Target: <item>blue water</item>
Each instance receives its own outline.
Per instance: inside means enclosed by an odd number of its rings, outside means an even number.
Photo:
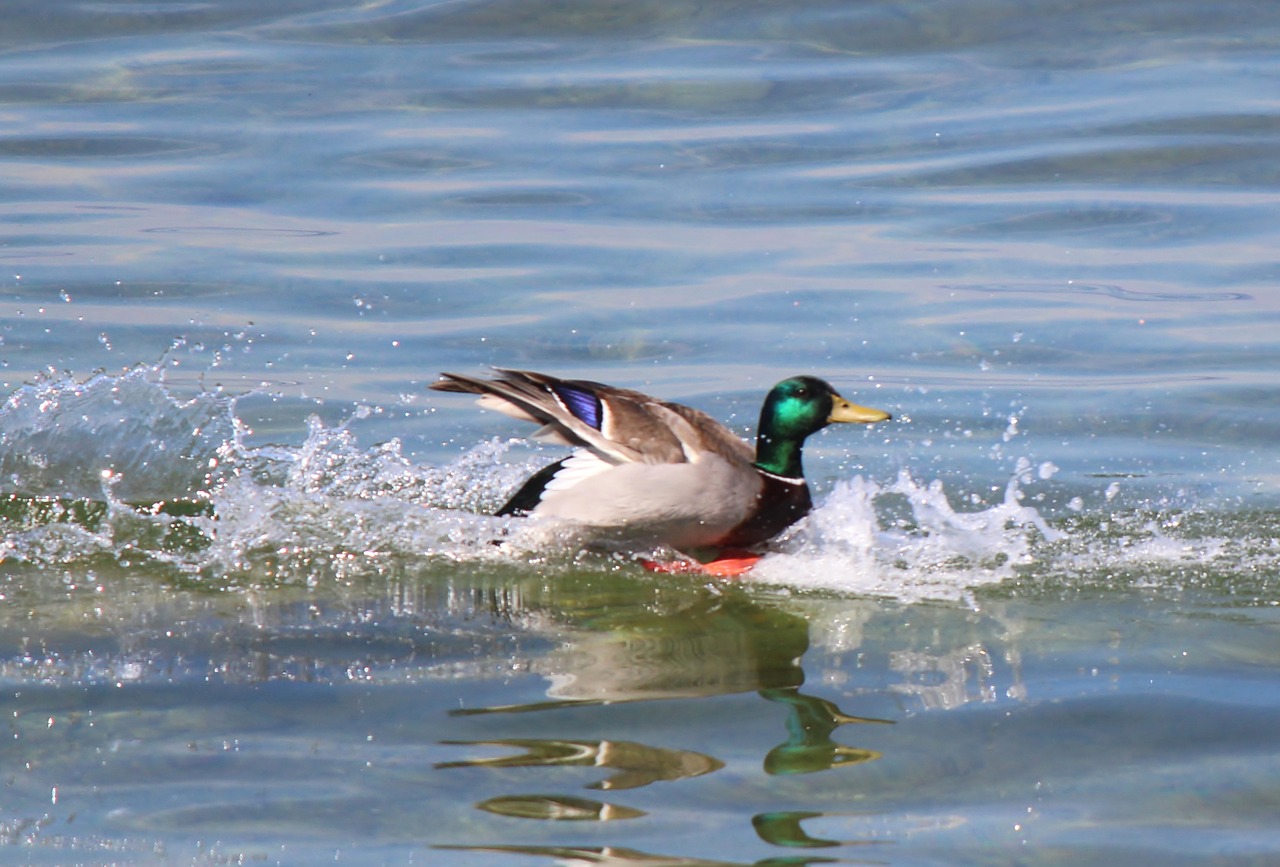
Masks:
[[[0,816],[0,861],[31,864],[414,863],[457,865],[1035,864],[1271,864],[1280,858],[1280,445],[1280,10],[1261,2],[646,3],[642,2],[11,2],[0,19],[0,695],[9,725]],[[766,388],[792,373],[816,373],[894,422],[813,437],[805,458],[819,507],[744,580],[718,583],[649,574],[629,560],[576,550],[486,515],[557,450],[523,443],[518,423],[425,388],[443,370],[477,373],[487,365],[526,367],[638,388],[706,410],[749,437]]]

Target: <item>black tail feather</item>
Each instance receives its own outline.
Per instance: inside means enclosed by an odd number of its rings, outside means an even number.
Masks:
[[[568,457],[543,468],[530,477],[508,500],[500,509],[495,512],[495,516],[523,516],[533,511],[540,502],[546,487],[554,476],[564,465]]]

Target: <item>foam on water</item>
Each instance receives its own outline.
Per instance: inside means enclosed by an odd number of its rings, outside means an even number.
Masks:
[[[361,445],[351,426],[369,413],[360,409],[335,427],[312,418],[301,445],[250,445],[236,411],[240,396],[205,390],[186,400],[173,396],[161,364],[83,380],[53,376],[14,392],[0,409],[0,467],[7,525],[0,558],[70,569],[96,556],[155,563],[210,582],[241,575],[305,581],[316,566],[360,571],[390,557],[509,563],[543,569],[569,562],[616,569],[617,556],[579,552],[569,538],[531,522],[487,516],[537,463],[512,456],[513,439],[484,441],[445,466],[423,466],[408,458],[398,441]],[[966,598],[972,588],[1001,581],[1082,580],[1129,571],[1159,576],[1243,561],[1264,572],[1280,557],[1266,527],[1244,534],[1228,517],[1207,521],[1205,512],[1088,513],[1077,501],[1052,521],[1024,502],[1027,485],[1052,483],[1054,465],[1020,460],[997,503],[958,508],[941,481],[927,481],[906,467],[889,484],[858,477],[837,482],[806,521],[794,527],[752,573],[751,580],[792,588],[900,598]]]
[[[905,468],[894,482],[886,487],[860,477],[840,482],[804,524],[782,541],[783,552],[765,559],[754,572],[758,580],[805,588],[816,588],[906,599],[963,597],[969,588],[1014,577],[1016,566],[1032,563],[1037,541],[1056,541],[1062,537],[1034,508],[1023,505],[1020,482],[1025,482],[1028,464],[1022,463],[1008,483],[1001,503],[982,510],[959,513],[948,499],[942,482],[921,483]],[[897,494],[909,507],[911,519],[886,528],[876,501]]]

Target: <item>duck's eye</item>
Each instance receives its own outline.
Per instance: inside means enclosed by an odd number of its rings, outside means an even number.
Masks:
[[[800,387],[796,392],[797,397],[805,398],[809,396],[809,390],[805,387]]]

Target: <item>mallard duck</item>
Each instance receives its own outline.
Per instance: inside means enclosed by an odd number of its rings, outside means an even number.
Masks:
[[[811,376],[797,376],[780,381],[767,395],[761,411],[755,450],[705,412],[635,391],[583,380],[569,380],[531,371],[496,369],[494,379],[447,372],[429,387],[438,391],[480,394],[480,405],[540,426],[532,437],[576,448],[570,456],[533,474],[495,514],[527,515],[573,522],[604,536],[669,547],[686,554],[735,552],[757,548],[809,513],[812,503],[800,460],[805,438],[834,422],[874,423],[892,418],[889,413],[853,404],[839,395],[829,383]],[[759,556],[731,554],[725,558],[750,563]]]

